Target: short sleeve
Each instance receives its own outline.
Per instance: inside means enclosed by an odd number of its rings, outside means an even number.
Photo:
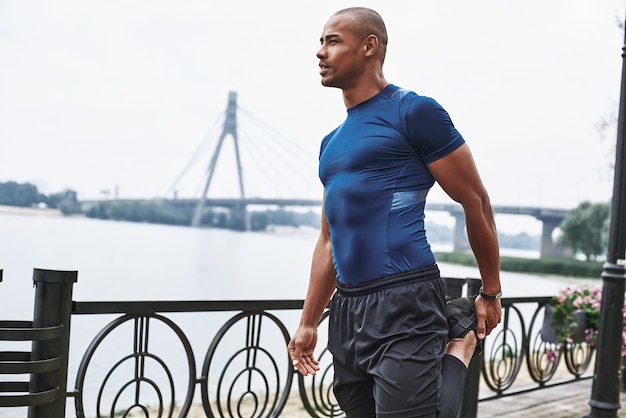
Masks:
[[[441,105],[432,98],[416,95],[406,104],[408,105],[405,123],[407,139],[411,145],[421,157],[426,164],[433,162],[451,153],[466,142],[454,126],[448,113]]]

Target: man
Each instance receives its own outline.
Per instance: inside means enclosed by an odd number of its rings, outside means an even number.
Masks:
[[[501,321],[498,241],[491,206],[468,147],[443,108],[433,100],[399,88],[385,81],[382,69],[388,42],[384,21],[375,11],[365,8],[348,8],[335,13],[324,26],[318,56],[322,85],[342,89],[347,119],[322,140],[319,171],[324,190],[320,234],[313,253],[310,280],[299,326],[288,346],[294,366],[303,375],[314,374],[320,369],[313,354],[317,339],[317,324],[330,300],[329,335],[328,347],[333,355],[335,397],[348,417],[455,417],[469,363],[475,352],[480,350],[479,342]],[[435,181],[464,208],[469,241],[475,255],[482,279],[481,294],[474,299],[465,298],[445,303],[445,291],[424,230],[424,211],[426,194]]]

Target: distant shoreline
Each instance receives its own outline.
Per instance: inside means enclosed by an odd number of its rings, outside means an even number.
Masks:
[[[21,207],[4,205],[0,205],[0,214],[13,214],[17,215],[38,216],[64,216],[59,209],[46,209],[26,207]]]

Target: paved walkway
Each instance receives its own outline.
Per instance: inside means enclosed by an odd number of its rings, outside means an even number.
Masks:
[[[592,378],[574,383],[534,391],[526,394],[522,394],[491,401],[484,401],[479,403],[478,418],[531,418],[582,418],[589,414],[591,409],[588,403],[591,396]],[[618,412],[618,417],[626,417],[626,394],[621,393],[621,408]]]
[[[534,391],[529,393],[512,396],[496,400],[480,402],[478,408],[478,418],[583,418],[592,411],[588,403],[591,395],[592,379],[588,379],[577,382]],[[294,391],[280,417],[285,418],[310,418],[309,414],[303,408],[296,391]],[[201,406],[196,405],[186,418],[207,418]],[[618,418],[626,418],[626,394],[621,393],[621,403],[622,407],[618,412]]]

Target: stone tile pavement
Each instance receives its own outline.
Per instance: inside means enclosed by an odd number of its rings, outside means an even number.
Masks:
[[[496,400],[480,402],[478,408],[478,418],[582,418],[589,414],[591,409],[588,403],[591,397],[592,379],[588,379],[577,382],[539,390],[532,392],[508,397]],[[620,401],[622,408],[618,410],[618,417],[626,417],[626,394],[622,393]]]
[[[548,388],[495,400],[479,402],[477,418],[583,418],[592,411],[588,403],[591,396],[592,379],[581,380],[581,381]],[[282,418],[310,418],[309,414],[304,410],[296,390],[292,389],[292,395],[280,416]],[[200,405],[196,405],[185,418],[207,418]],[[621,403],[622,407],[618,412],[618,418],[626,418],[626,394],[621,394]]]

